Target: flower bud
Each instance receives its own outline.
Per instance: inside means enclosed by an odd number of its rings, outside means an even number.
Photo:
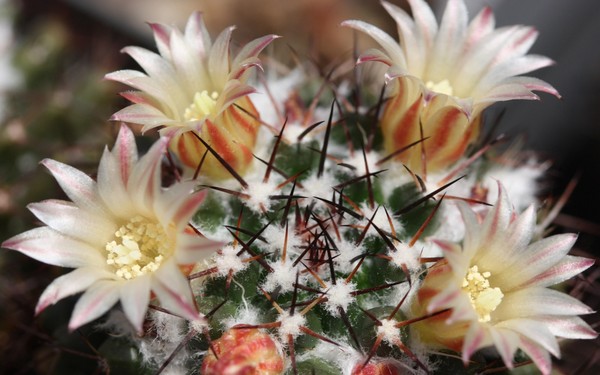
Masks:
[[[226,332],[217,340],[212,342],[212,349],[209,349],[203,361],[200,373],[204,375],[270,375],[283,374],[284,368],[284,361],[280,350],[270,335],[257,329],[235,329],[235,327]]]

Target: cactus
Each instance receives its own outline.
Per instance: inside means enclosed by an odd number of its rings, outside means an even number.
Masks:
[[[380,43],[388,55],[372,49],[359,57],[359,63],[383,62],[391,67],[378,88],[346,75],[334,80],[308,64],[277,78],[266,65],[263,83],[257,90],[250,85],[250,68],[262,67],[257,55],[277,37],[272,34],[249,43],[231,60],[229,51],[232,28],[224,30],[213,45],[198,13],[192,15],[184,33],[163,25],[152,24],[160,55],[133,46],[125,49],[147,72],[119,71],[106,76],[140,90],[123,94],[134,104],[114,115],[112,120],[143,124],[145,130],[161,126],[162,138],[139,159],[132,131],[124,124],[113,150],[104,152],[96,181],[73,168],[51,160],[43,161],[73,202],[47,201],[29,207],[47,227],[35,229],[5,241],[3,245],[45,262],[77,269],[52,283],[39,300],[38,313],[71,293],[85,292],[76,305],[69,327],[74,330],[110,311],[101,327],[118,335],[105,349],[134,348],[131,360],[149,372],[225,374],[340,374],[473,373],[494,367],[511,368],[533,362],[545,375],[551,371],[550,354],[559,355],[556,337],[594,338],[597,334],[577,316],[592,312],[586,305],[549,288],[591,267],[592,260],[567,255],[576,238],[572,234],[543,238],[532,204],[537,203],[531,192],[511,200],[511,188],[534,185],[545,166],[531,161],[505,166],[494,147],[499,139],[478,143],[483,109],[495,101],[534,98],[533,89],[559,95],[548,83],[513,75],[547,65],[547,58],[534,57],[526,68],[510,70],[506,63],[524,56],[527,50],[508,51],[480,73],[481,84],[459,74],[442,79],[415,70],[414,42],[432,47],[432,57],[448,61],[436,45],[448,43],[451,15],[460,15],[462,31],[478,29],[494,43],[503,32],[494,32],[489,10],[485,10],[467,26],[463,1],[452,0],[436,34],[422,32],[436,22],[423,0],[411,0],[411,6],[421,17],[414,22],[401,10],[384,2],[384,6],[401,26],[405,51],[378,28],[359,21],[346,21],[344,25],[363,31]],[[471,65],[481,43],[470,34],[458,36],[471,51],[464,56]],[[516,28],[509,40],[531,39],[526,29]],[[473,96],[463,88],[474,83]],[[518,263],[522,258],[530,261],[525,269]]]

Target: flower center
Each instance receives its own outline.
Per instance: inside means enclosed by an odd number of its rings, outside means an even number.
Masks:
[[[186,121],[195,121],[200,120],[211,114],[214,110],[216,106],[217,101],[219,94],[214,90],[210,95],[206,89],[201,92],[196,92],[193,99],[192,104],[186,109],[184,113],[184,117]]]
[[[476,265],[469,269],[464,279],[463,280],[462,287],[468,294],[472,305],[479,317],[479,322],[488,322],[491,320],[490,313],[494,311],[501,302],[504,295],[499,287],[491,288],[488,279],[492,274],[489,272],[480,273]]]
[[[425,85],[428,89],[437,93],[444,94],[450,96],[454,95],[453,94],[453,88],[450,83],[447,79],[438,82],[437,83],[432,81],[427,81]]]
[[[119,228],[115,233],[115,240],[107,243],[105,247],[108,253],[106,262],[110,265],[114,266],[116,275],[124,279],[129,280],[150,272],[156,271],[160,266],[163,260],[172,253],[173,243],[169,238],[159,223],[147,219],[138,215],[128,221],[129,222]]]

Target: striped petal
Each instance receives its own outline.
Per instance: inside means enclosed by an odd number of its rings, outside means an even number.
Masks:
[[[67,237],[59,233],[48,227],[39,227],[22,233],[7,240],[2,243],[2,247],[13,249],[41,262],[57,266],[73,268],[89,266],[104,266],[105,259],[100,254],[99,250],[84,242]]]
[[[142,332],[142,327],[150,298],[151,281],[151,277],[144,275],[127,282],[127,285],[119,289],[119,296],[122,308],[125,314],[137,332]]]
[[[110,281],[98,281],[91,286],[79,299],[75,306],[70,320],[68,325],[70,332],[98,318],[108,311],[119,300],[119,290],[120,286],[118,282]]]
[[[161,303],[162,307],[183,318],[194,321],[199,319],[199,314],[195,306],[190,286],[188,281],[183,275],[175,263],[176,262],[168,261],[163,263],[159,269],[154,274],[151,287],[152,291],[156,294]]]
[[[77,269],[54,280],[43,292],[39,299],[35,309],[36,316],[49,306],[67,297],[79,293],[87,289],[93,284],[100,280],[105,279],[109,280],[114,278],[114,274],[96,267],[83,267]]]

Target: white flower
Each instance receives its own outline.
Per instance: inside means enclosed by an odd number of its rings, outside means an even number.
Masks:
[[[160,24],[151,24],[160,55],[139,47],[126,47],[123,51],[131,56],[147,73],[131,70],[122,70],[108,74],[105,78],[126,84],[139,91],[127,92],[121,94],[134,104],[114,114],[112,120],[145,125],[142,131],[164,125],[160,133],[174,137],[170,145],[171,149],[186,166],[195,169],[202,163],[202,174],[217,179],[230,178],[229,174],[217,159],[210,155],[204,160],[206,148],[197,138],[201,138],[207,143],[232,167],[239,173],[243,173],[253,161],[252,154],[260,125],[259,115],[248,95],[256,91],[246,83],[253,69],[262,67],[257,55],[278,36],[268,35],[246,44],[235,57],[231,57],[230,47],[231,37],[234,27],[227,28],[219,35],[213,44],[202,20],[201,13],[196,12],[190,16],[183,34],[178,29]]]
[[[5,241],[1,246],[15,250],[45,263],[76,269],[51,283],[39,299],[36,314],[65,297],[84,291],[74,309],[69,325],[71,331],[99,317],[119,301],[128,319],[137,330],[141,329],[152,291],[157,296],[164,308],[189,320],[199,319],[189,283],[179,266],[191,264],[211,256],[222,245],[197,234],[188,227],[188,222],[205,198],[205,192],[192,193],[194,185],[186,183],[177,184],[166,190],[161,189],[161,158],[167,142],[164,138],[156,143],[147,154],[139,159],[133,133],[123,125],[113,151],[105,150],[99,165],[97,182],[77,169],[53,160],[46,159],[41,163],[51,172],[67,195],[73,201],[49,200],[32,204],[28,207],[46,226],[30,230]]]
[[[359,58],[358,63],[377,61],[389,66],[386,76],[387,81],[392,80],[390,95],[381,120],[381,124],[386,152],[391,153],[427,137],[422,144],[414,146],[396,157],[415,171],[423,174],[449,166],[463,156],[467,147],[479,134],[482,111],[495,102],[519,99],[540,99],[531,91],[540,91],[559,96],[558,92],[549,84],[536,78],[519,76],[554,63],[550,59],[542,56],[526,54],[537,37],[537,32],[534,28],[520,25],[495,29],[495,21],[490,8],[484,8],[469,24],[466,6],[463,0],[449,0],[439,26],[432,11],[424,0],[409,0],[412,10],[413,18],[400,8],[382,0],[382,5],[397,23],[400,43],[378,28],[362,21],[348,20],[341,24],[369,34],[384,50],[370,49]]]
[[[596,337],[597,333],[576,315],[592,313],[591,309],[576,299],[556,290],[547,288],[575,276],[592,265],[595,260],[567,255],[577,237],[572,234],[556,235],[531,243],[535,228],[535,213],[532,206],[518,216],[513,212],[503,187],[499,184],[499,198],[494,208],[489,211],[482,222],[465,203],[460,206],[466,229],[464,241],[462,245],[439,241],[446,258],[431,267],[418,292],[417,302],[413,307],[413,313],[420,314],[437,312],[446,309],[452,310],[413,326],[426,343],[449,348],[461,352],[463,361],[467,363],[472,354],[478,349],[489,346],[495,346],[507,367],[512,368],[512,361],[517,347],[527,353],[544,374],[549,374],[551,369],[550,353],[558,357],[560,353],[556,337],[587,339]]]

